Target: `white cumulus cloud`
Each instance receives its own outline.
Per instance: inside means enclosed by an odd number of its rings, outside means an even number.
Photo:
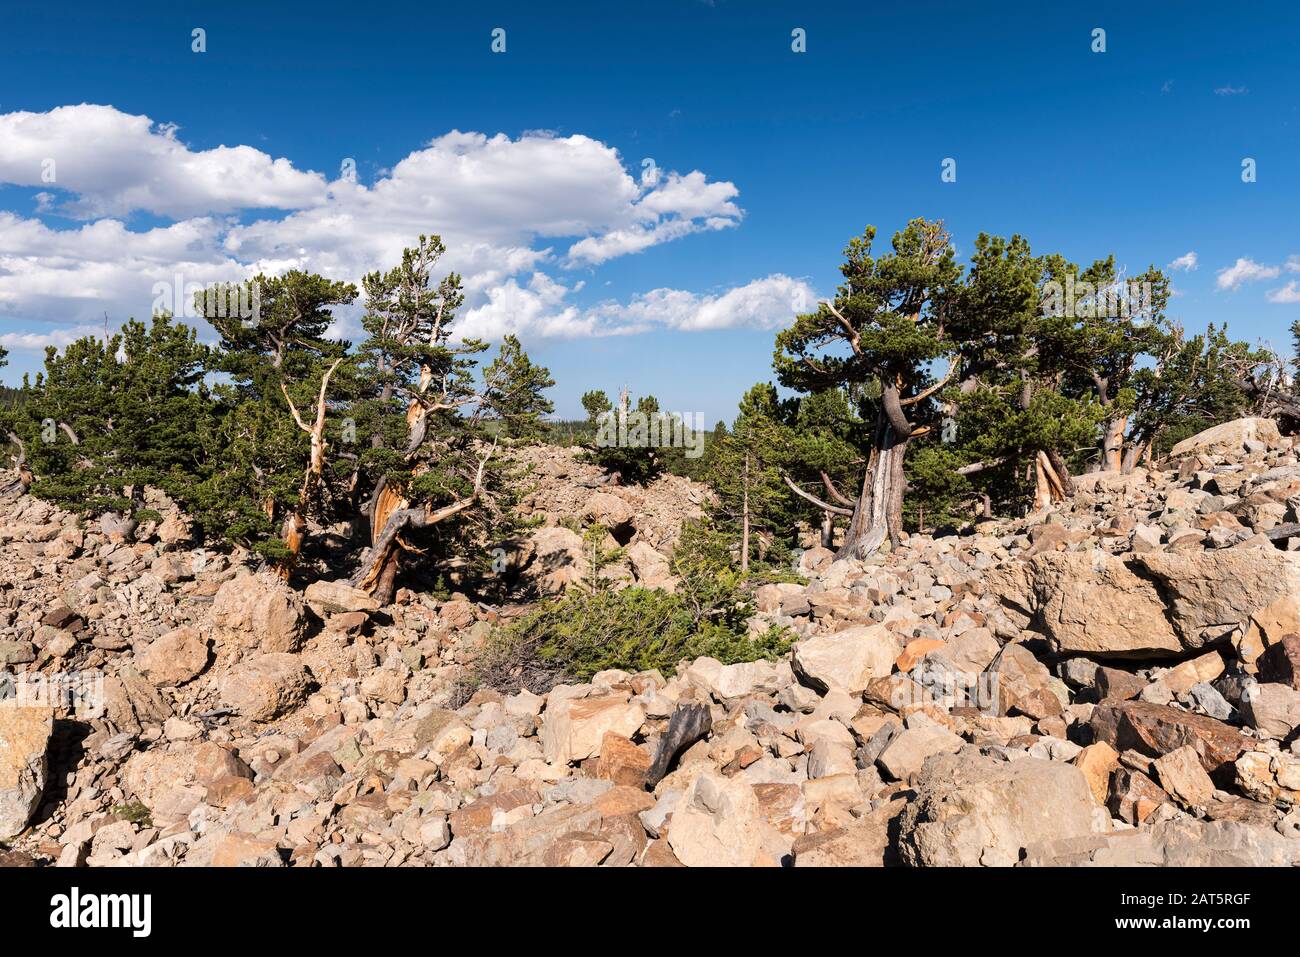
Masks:
[[[1216,282],[1219,289],[1234,290],[1244,283],[1276,278],[1280,275],[1280,269],[1275,266],[1267,266],[1257,263],[1249,258],[1238,258],[1233,266],[1221,270],[1217,275]]]
[[[584,308],[571,301],[583,284],[556,278],[577,267],[589,270],[610,260],[697,233],[733,228],[743,219],[736,186],[696,170],[634,177],[616,149],[591,137],[538,131],[513,137],[456,130],[431,139],[369,184],[297,169],[292,162],[240,144],[196,151],[181,140],[176,127],[107,106],[82,105],[0,115],[0,183],[34,189],[40,219],[0,209],[0,315],[76,327],[149,314],[158,283],[205,284],[300,268],[355,282],[371,270],[391,267],[420,234],[439,234],[448,250],[439,268],[462,273],[467,291],[465,333],[493,338],[509,332],[542,336],[602,335],[641,328],[653,293],[625,305],[625,316],[605,305]],[[782,296],[769,276],[741,298],[690,296],[667,326],[684,329],[767,324],[776,312],[770,300]],[[129,217],[140,212],[161,218],[166,224],[132,229]],[[72,227],[50,224],[57,216],[84,221]],[[338,334],[356,331],[344,315]]]

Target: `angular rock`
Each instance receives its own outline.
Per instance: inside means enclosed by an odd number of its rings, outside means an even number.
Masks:
[[[285,653],[272,653],[258,656],[239,662],[221,681],[221,699],[245,718],[255,721],[269,721],[281,716],[299,706],[305,701],[311,687],[311,676],[299,656]]]
[[[155,684],[166,687],[181,685],[195,678],[206,668],[209,658],[208,641],[195,626],[182,626],[166,633],[156,639],[136,657],[138,669]]]
[[[1044,841],[1087,836],[1107,829],[1081,771],[1067,764],[1027,758],[1008,763],[986,758],[968,749],[958,754],[937,756],[928,762],[917,781],[917,798],[900,817],[899,848],[904,863],[920,866],[1010,866],[1020,861],[1024,848]]]
[[[557,699],[553,691],[544,714],[540,737],[546,760],[550,763],[563,765],[583,760],[598,754],[605,732],[614,732],[628,739],[638,732],[645,720],[645,712],[638,704],[630,702],[622,695],[597,696],[573,699],[561,697]]]
[[[306,587],[304,597],[308,605],[322,617],[326,615],[359,612],[371,613],[379,609],[379,603],[368,593],[361,589],[352,586],[348,581],[316,581]]]
[[[760,827],[762,819],[757,799],[751,786],[743,781],[706,773],[699,776],[683,794],[673,811],[668,833],[668,843],[678,859],[687,866],[711,867],[748,866],[754,864],[759,853],[762,837]]]
[[[806,639],[795,645],[792,663],[796,673],[810,685],[822,691],[840,690],[852,694],[860,694],[875,679],[889,675],[901,651],[897,637],[882,625],[852,627],[838,632]]]
[[[1279,740],[1287,739],[1300,724],[1300,692],[1288,685],[1271,683],[1256,685],[1245,695],[1241,710],[1243,719],[1263,737]]]
[[[1169,795],[1142,772],[1122,766],[1113,774],[1108,806],[1112,814],[1117,818],[1133,825],[1140,825],[1163,804],[1168,803]]]
[[[1097,740],[1104,741],[1119,751],[1133,749],[1154,759],[1186,745],[1192,746],[1197,752],[1206,771],[1212,775],[1233,762],[1242,751],[1250,747],[1250,740],[1229,726],[1218,720],[1172,707],[1140,701],[1104,702],[1095,708],[1089,723]]]
[[[1260,682],[1284,684],[1300,691],[1300,634],[1288,634],[1277,643],[1265,649],[1263,653],[1256,661]]]
[[[1083,774],[1098,805],[1105,806],[1110,792],[1110,780],[1112,772],[1119,766],[1119,756],[1115,749],[1105,742],[1098,742],[1083,748],[1072,762]]]
[[[1270,447],[1277,445],[1281,437],[1276,421],[1268,418],[1249,417],[1234,420],[1217,425],[1196,434],[1175,444],[1170,451],[1170,457],[1177,458],[1196,454],[1213,453],[1239,453],[1251,442],[1261,442]]]
[[[1110,834],[1050,840],[1027,849],[1023,866],[1232,867],[1292,866],[1300,857],[1300,841],[1285,838],[1275,830],[1232,821],[1205,822],[1184,818],[1160,822],[1148,828],[1114,832]]]
[[[1202,765],[1199,754],[1190,746],[1184,746],[1156,759],[1153,763],[1161,787],[1183,805],[1189,807],[1204,807],[1213,796],[1215,787]]]
[[[1300,758],[1292,754],[1257,751],[1248,751],[1238,758],[1235,765],[1235,781],[1242,791],[1254,800],[1267,803],[1300,804]]]
[[[876,759],[876,763],[893,779],[906,782],[911,781],[921,772],[926,760],[935,754],[955,754],[965,743],[961,737],[939,725],[924,725],[902,731],[894,736]]]
[[[53,728],[53,710],[47,707],[29,706],[0,702],[0,840],[11,838],[24,830],[40,802],[46,785],[48,744]]]
[[[267,572],[255,575],[243,574],[225,583],[216,594],[211,608],[211,620],[216,629],[218,641],[227,640],[241,648],[258,648],[265,653],[284,653],[296,651],[300,647],[305,628],[304,606],[301,596],[277,577]]]

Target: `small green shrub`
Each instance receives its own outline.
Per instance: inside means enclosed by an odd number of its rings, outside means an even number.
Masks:
[[[671,676],[680,660],[709,656],[729,664],[778,657],[790,649],[792,635],[775,626],[763,634],[750,636],[746,623],[753,610],[743,589],[744,579],[729,565],[725,540],[699,523],[685,528],[671,563],[679,582],[675,592],[637,587],[615,589],[598,575],[600,566],[618,554],[591,550],[593,568],[581,589],[547,602],[493,634],[482,650],[471,684],[510,692],[522,687],[541,694],[562,680],[587,680],[603,669],[619,669],[633,672],[654,669]]]
[[[143,827],[152,826],[151,813],[150,809],[139,801],[131,801],[114,807],[113,812],[117,817]]]

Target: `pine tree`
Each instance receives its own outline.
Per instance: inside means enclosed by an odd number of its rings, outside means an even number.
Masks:
[[[277,278],[260,275],[238,287],[217,287],[195,297],[221,338],[213,366],[225,379],[215,390],[222,407],[222,420],[213,432],[207,454],[215,469],[203,487],[201,517],[204,527],[225,529],[233,541],[259,551],[285,576],[291,572],[306,541],[309,519],[322,517],[329,509],[331,384],[354,375],[355,365],[348,355],[349,343],[327,338],[335,306],[351,303],[358,293],[354,285],[295,270]],[[258,303],[257,315],[217,314],[208,306],[215,299]]]
[[[633,410],[627,389],[622,389],[617,407],[612,406],[603,391],[590,391],[584,394],[582,401],[596,436],[587,449],[587,457],[606,471],[612,483],[647,484],[664,471],[665,457],[661,455],[659,447],[666,435],[671,437],[673,424],[671,417],[660,412],[658,400],[653,395],[641,396]]]
[[[206,468],[201,440],[211,421],[212,405],[203,381],[208,353],[189,327],[174,323],[169,315],[157,315],[149,327],[132,319],[110,340],[87,336],[70,344],[62,353],[48,348],[43,373],[38,375],[18,413],[15,431],[30,459],[35,493],[84,514],[139,509],[144,485],[160,487],[186,507],[193,507]]]
[[[782,479],[782,460],[788,445],[788,434],[780,424],[780,410],[775,387],[761,383],[751,388],[741,400],[739,411],[729,432],[716,441],[709,480],[718,498],[714,518],[734,535],[742,574],[749,571],[759,535],[771,536],[792,524],[791,496]]]
[[[848,245],[841,271],[845,279],[834,301],[822,303],[815,313],[803,315],[777,337],[776,368],[782,384],[806,393],[836,387],[879,390],[864,482],[839,555],[862,556],[875,551],[887,537],[896,544],[902,532],[905,455],[911,442],[934,431],[934,395],[947,383],[932,381],[933,364],[953,357],[956,348],[944,324],[960,273],[947,232],[941,223],[917,219],[893,237],[892,251],[880,257],[873,256],[874,226]]]
[[[491,437],[485,423],[494,419],[519,436],[535,434],[541,416],[553,408],[541,393],[553,383],[546,369],[533,365],[516,339],[508,338],[495,361],[479,374],[478,362],[487,345],[475,338],[452,342],[457,309],[463,302],[459,277],[452,273],[435,285],[431,271],[444,250],[439,237],[421,237],[417,247],[404,251],[402,264],[389,272],[365,277],[367,338],[361,345],[361,380],[369,385],[365,417],[378,441],[372,441],[358,461],[374,487],[367,506],[372,549],[352,581],[386,602],[392,596],[411,537],[437,531],[443,552],[458,551],[461,559],[473,558],[470,533],[490,534],[510,524],[503,495],[504,474],[494,460],[497,438]]]

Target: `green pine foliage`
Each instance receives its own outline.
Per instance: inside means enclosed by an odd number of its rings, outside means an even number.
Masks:
[[[753,610],[745,588],[745,579],[733,568],[725,535],[696,522],[684,528],[670,563],[678,582],[675,592],[633,586],[619,589],[598,574],[603,563],[617,559],[617,553],[594,549],[584,587],[547,602],[493,634],[475,665],[473,684],[510,692],[525,688],[543,694],[558,682],[588,680],[599,671],[616,668],[632,672],[655,669],[670,677],[680,662],[707,655],[728,663],[778,658],[790,649],[793,638],[787,631],[774,627],[752,636],[745,625]]]
[[[14,431],[23,441],[29,464],[35,474],[34,493],[70,509],[87,515],[137,508],[144,484],[160,487],[189,507],[197,502],[196,490],[208,468],[201,443],[214,418],[211,400],[203,381],[209,353],[191,329],[159,314],[148,327],[134,319],[108,340],[85,336],[62,350],[48,349],[44,369],[28,387],[25,401],[16,411]]]

